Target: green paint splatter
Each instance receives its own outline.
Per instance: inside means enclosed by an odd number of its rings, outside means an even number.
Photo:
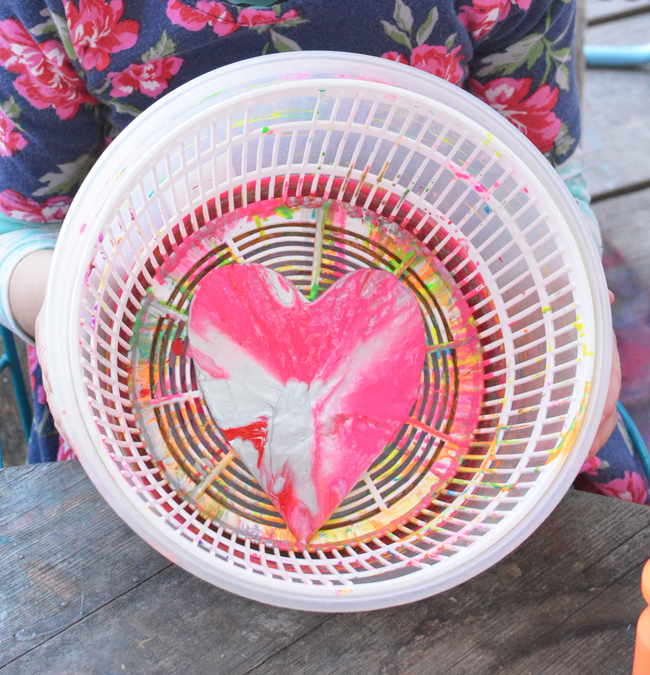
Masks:
[[[256,226],[262,235],[266,234],[265,233],[262,224],[261,219],[259,215],[254,215],[253,217],[254,223],[255,221]]]
[[[262,133],[268,133],[270,130],[268,126],[264,126],[262,130]]]
[[[311,287],[310,291],[307,297],[308,300],[311,301],[315,300],[316,298],[323,289],[319,284],[315,284],[315,285]]]
[[[145,312],[142,308],[136,315],[132,330],[133,330],[133,335],[135,336],[139,335],[142,331],[143,324],[143,320]]]
[[[294,214],[294,211],[290,209],[285,205],[281,205],[276,209],[276,213],[281,216],[288,219],[292,219]]]

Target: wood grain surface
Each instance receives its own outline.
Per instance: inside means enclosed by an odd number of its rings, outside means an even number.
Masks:
[[[623,17],[643,13],[650,11],[650,0],[587,0],[586,5],[586,13],[590,26],[613,21]]]
[[[137,675],[294,674],[479,675],[496,673],[582,675],[597,673],[630,675],[635,623],[644,605],[639,586],[642,564],[650,553],[650,508],[572,490],[542,527],[511,555],[485,573],[446,593],[402,607],[360,614],[305,613],[266,606],[208,585],[168,562],[140,539],[107,507],[76,461],[30,467],[13,467],[0,471],[0,671],[4,675],[52,673],[58,675]]]
[[[585,77],[585,86],[583,94],[583,134],[584,166],[589,188],[594,198],[602,198],[612,191],[628,186],[650,181],[650,64],[630,69],[612,68],[588,68]],[[636,44],[650,42],[650,13],[588,29],[586,35],[586,44]]]
[[[650,289],[650,188],[596,203],[593,208],[598,218],[604,238],[624,256],[628,267],[632,269],[646,285]]]

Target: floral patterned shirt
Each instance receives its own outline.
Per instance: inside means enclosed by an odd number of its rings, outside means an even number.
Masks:
[[[575,23],[575,3],[570,0],[261,0],[255,2],[200,0],[4,0],[0,6],[0,322],[18,330],[8,308],[9,277],[18,261],[34,249],[53,248],[58,228],[79,185],[110,139],[116,136],[135,116],[168,91],[205,72],[241,59],[278,51],[322,49],[363,53],[402,62],[462,86],[505,116],[537,146],[555,166],[563,163],[575,152],[580,134],[580,113],[572,51]]]

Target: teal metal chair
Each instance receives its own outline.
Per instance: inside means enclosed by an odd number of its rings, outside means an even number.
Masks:
[[[617,410],[623,421],[643,465],[647,477],[650,481],[650,453],[637,427],[629,413],[619,401],[617,404]]]
[[[23,428],[26,439],[29,439],[32,422],[32,413],[29,398],[16,348],[13,334],[4,326],[0,326],[0,332],[2,341],[4,348],[4,353],[0,358],[0,372],[4,372],[5,368],[10,371],[15,395]],[[0,469],[3,465],[2,460],[2,450],[0,446]]]

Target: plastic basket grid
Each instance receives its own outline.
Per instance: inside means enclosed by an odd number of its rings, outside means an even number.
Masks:
[[[98,239],[85,281],[79,352],[87,398],[102,447],[118,467],[125,489],[139,494],[147,518],[194,552],[266,577],[309,585],[343,585],[382,581],[406,574],[440,574],[452,558],[458,565],[471,549],[486,549],[519,507],[530,508],[559,470],[577,425],[590,374],[588,333],[581,324],[580,278],[568,263],[551,214],[524,168],[513,163],[497,142],[475,125],[461,124],[451,112],[401,90],[397,98],[382,85],[331,82],[325,87],[312,83],[287,85],[241,99],[169,136],[166,149],[146,157],[122,193],[112,198],[112,214]],[[142,305],[160,309],[159,327],[153,351],[163,372],[173,339],[182,338],[191,291],[166,298],[151,298],[156,272],[186,239],[210,222],[272,197],[344,202],[361,207],[410,232],[440,260],[471,307],[484,352],[485,388],[480,421],[459,473],[414,516],[378,538],[339,548],[300,550],[260,542],[201,517],[197,509],[170,486],[143,439],[133,398],[133,346]],[[181,354],[175,363],[176,383],[168,382],[167,399],[153,414],[168,417],[169,429],[185,429],[192,444],[176,435],[176,445],[204,449],[188,463],[188,473],[200,488],[237,492],[230,502],[244,509],[251,494],[264,508],[247,509],[272,520],[279,517],[206,415],[189,361]],[[291,223],[261,237],[258,231],[247,233],[212,253],[197,277],[213,265],[250,259],[291,271],[288,275],[299,287],[312,272],[315,223]],[[340,507],[333,519],[350,519],[386,504],[427,468],[444,440],[411,426],[397,438],[420,439],[413,471],[396,488],[390,479],[389,448]],[[446,335],[447,348],[435,352],[436,373],[454,374],[454,335]],[[356,252],[356,264],[397,268],[408,260],[372,260],[370,245]],[[449,429],[454,407],[443,403],[436,429]],[[206,438],[201,438],[192,420],[202,420]],[[335,232],[343,246],[350,234]]]

